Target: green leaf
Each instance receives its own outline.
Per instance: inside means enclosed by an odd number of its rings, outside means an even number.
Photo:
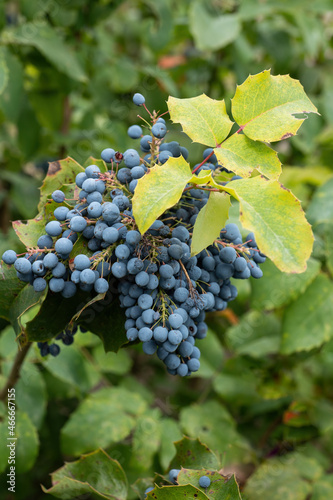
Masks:
[[[16,271],[14,267],[3,264],[0,268],[0,317],[8,320],[9,322],[10,318],[9,311],[13,303],[19,294],[22,290],[27,284],[19,280],[18,280]]]
[[[145,471],[152,467],[154,456],[158,452],[160,445],[160,434],[162,425],[161,418],[161,411],[157,408],[150,409],[145,413],[137,418],[136,427],[133,435],[131,461],[131,466],[137,470]]]
[[[126,438],[132,431],[135,427],[136,421],[134,417],[143,413],[146,408],[146,403],[139,395],[122,388],[105,388],[87,397],[71,415],[61,432],[61,441],[63,452],[74,456],[100,447],[105,448]]]
[[[37,247],[37,242],[40,236],[45,233],[45,217],[43,213],[39,213],[34,219],[31,219],[24,223],[21,221],[15,221],[11,223],[20,241],[24,244],[27,249],[30,248]]]
[[[84,172],[84,168],[80,165],[73,159],[69,157],[65,158],[65,159],[49,163],[49,166],[47,174],[41,187],[41,196],[39,206],[39,210],[42,211],[46,202],[48,198],[50,198],[53,191],[60,189],[65,185],[69,184],[74,183],[76,175],[81,172]]]
[[[48,489],[42,486],[43,491],[63,500],[69,500],[87,495],[105,499],[126,500],[127,496],[128,485],[126,475],[119,462],[109,457],[104,450],[97,450],[89,454],[82,455],[78,461],[67,463],[55,472],[51,474],[52,483],[52,487]]]
[[[317,189],[308,207],[307,216],[311,224],[327,223],[331,222],[333,217],[333,178],[330,178],[324,185]]]
[[[224,355],[224,351],[220,341],[215,333],[209,327],[205,341],[200,347],[201,354],[200,361],[200,377],[205,378],[210,378],[220,371],[223,364]]]
[[[200,1],[196,1],[191,4],[189,15],[190,30],[197,46],[201,50],[216,50],[226,46],[227,45],[237,39],[240,31],[240,23],[237,15],[235,14],[211,15],[206,8],[206,4]]]
[[[5,58],[4,51],[1,47],[0,52],[0,95],[2,94],[7,85],[9,72],[7,64]]]
[[[127,374],[130,370],[132,365],[132,360],[128,353],[125,349],[120,349],[118,353],[112,352],[105,353],[105,351],[101,343],[93,349],[93,355],[96,362],[100,371],[107,373],[113,373],[119,375],[123,375]]]
[[[210,487],[203,490],[210,500],[241,500],[239,488],[235,476],[230,477],[222,476],[219,472],[205,469],[197,470],[182,468],[177,478],[178,485],[183,485],[190,484],[201,489],[204,489],[199,486],[199,479],[204,475],[208,477],[211,481]]]
[[[100,377],[97,371],[97,368],[92,365],[75,346],[64,346],[61,350],[61,354],[57,357],[50,356],[43,362],[43,366],[58,379],[63,381],[73,386],[82,392],[87,392],[97,385]]]
[[[171,120],[181,124],[184,132],[195,142],[209,146],[215,147],[223,141],[229,133],[233,123],[227,114],[224,100],[218,101],[210,98],[204,94],[193,98],[180,99],[170,96],[167,102]]]
[[[225,408],[216,401],[208,401],[203,405],[195,404],[182,408],[180,414],[180,422],[185,434],[191,437],[197,437],[215,452],[225,455],[225,459],[227,464],[233,463],[239,460],[244,461],[248,460],[250,447],[246,440],[236,431],[235,424],[232,418]]]
[[[99,167],[100,171],[103,173],[107,172],[108,170],[107,164],[101,159],[97,159],[91,156],[84,162],[83,167],[85,168],[91,165],[95,165]]]
[[[12,304],[9,311],[9,319],[11,322],[17,336],[18,336],[24,332],[25,335],[25,327],[23,327],[21,319],[22,319],[23,314],[33,307],[43,302],[46,296],[46,292],[35,292],[34,288],[30,284],[21,290]]]
[[[175,441],[179,441],[182,437],[182,433],[179,426],[178,422],[171,418],[163,418],[160,428],[160,437],[161,441],[159,451],[159,460],[161,464],[163,470],[168,468],[171,460],[176,453],[176,447],[174,443]]]
[[[27,414],[17,410],[16,415],[16,422],[15,437],[17,438],[16,445],[16,469],[18,473],[26,472],[32,469],[38,456],[39,446],[38,434],[36,429]]]
[[[61,294],[49,292],[38,313],[32,320],[27,323],[25,332],[29,341],[34,342],[43,342],[51,339],[63,331],[77,311],[81,309],[85,304],[89,295],[86,293],[79,290],[76,295],[70,298],[63,298]]]
[[[333,475],[331,474],[323,476],[316,481],[313,486],[313,490],[311,498],[311,500],[326,500],[333,497]]]
[[[33,46],[55,66],[60,72],[64,73],[71,78],[78,81],[83,82],[87,79],[82,67],[74,52],[63,40],[56,30],[46,23],[40,21],[36,21],[22,25],[3,32],[2,38],[6,43],[27,45]]]
[[[249,178],[254,169],[256,169],[267,178],[277,180],[281,172],[281,165],[276,152],[267,145],[262,143],[253,141],[243,134],[236,133],[230,137],[219,147],[214,150],[216,156],[220,165],[240,176]]]
[[[296,134],[304,119],[296,118],[294,114],[317,113],[317,109],[306,95],[302,86],[298,80],[294,80],[288,75],[271,76],[270,70],[266,70],[258,74],[249,76],[242,85],[238,86],[234,97],[232,100],[232,113],[235,120],[249,138],[266,142],[270,142],[282,140]]]
[[[281,340],[280,335],[281,325],[279,320],[272,314],[265,314],[260,311],[254,311],[252,310],[241,317],[240,321],[237,325],[233,326],[226,331],[226,337],[227,345],[239,355],[248,355],[255,358],[259,358],[279,351],[280,343]]]
[[[220,465],[217,457],[213,451],[212,451],[197,438],[192,439],[184,436],[181,440],[174,443],[176,450],[176,455],[173,459],[169,467],[170,468],[178,468],[182,467],[187,468],[201,468],[203,467],[211,469],[217,469]]]
[[[248,480],[244,489],[244,497],[248,500],[255,500],[266,497],[273,500],[306,500],[313,487],[308,483],[309,475],[313,478],[311,471],[315,471],[315,477],[321,474],[316,461],[296,453],[289,453],[283,456],[268,460],[258,467],[252,476]]]
[[[312,282],[305,292],[299,299],[289,306],[285,313],[283,324],[283,332],[281,350],[282,354],[288,354],[301,351],[308,351],[321,345],[329,340],[333,337],[333,325],[331,319],[331,314],[333,299],[333,284],[325,275],[321,274]]]
[[[0,95],[0,107],[8,121],[17,123],[18,119],[25,96],[23,84],[24,80],[24,70],[21,61],[6,48],[4,48],[2,53],[8,70],[8,81],[11,83],[5,87]]]
[[[231,205],[230,196],[222,192],[215,192],[211,192],[207,203],[200,211],[197,217],[193,230],[191,249],[192,255],[196,255],[213,243],[220,235],[220,230],[224,227],[228,217],[229,209]]]
[[[21,368],[20,377],[15,387],[16,389],[16,395],[17,405],[19,409],[27,414],[38,430],[42,423],[45,414],[47,403],[47,396],[44,378],[37,366],[32,363],[26,362]]]
[[[192,175],[189,164],[181,156],[177,158],[169,158],[166,163],[160,166],[156,166],[148,170],[146,175],[139,179],[132,202],[134,217],[139,229],[142,234],[146,232],[155,220],[169,208],[175,205],[179,200],[187,183],[191,179]]]
[[[261,267],[264,275],[260,280],[253,280],[251,284],[252,291],[251,296],[251,301],[252,307],[259,310],[264,309],[269,310],[282,307],[299,297],[313,281],[320,271],[320,262],[314,259],[310,258],[308,262],[306,272],[299,274],[289,274],[282,272],[268,259]]]
[[[299,200],[288,190],[276,181],[269,181],[261,176],[249,179],[232,181],[222,188],[233,195],[240,203],[240,220],[243,226],[249,230],[254,232],[260,251],[269,257],[281,271],[297,273],[303,272],[306,268],[306,262],[310,256],[314,239],[311,228],[306,219]]]
[[[160,487],[156,485],[153,491],[147,494],[147,500],[175,500],[184,499],[206,500],[209,498],[200,490],[190,485],[180,486],[164,486]]]

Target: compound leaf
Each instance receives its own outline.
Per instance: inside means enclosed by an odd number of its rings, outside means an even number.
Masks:
[[[234,97],[232,100],[232,113],[235,120],[242,128],[245,135],[247,135],[250,139],[268,142],[278,141],[295,135],[305,118],[301,118],[295,117],[295,114],[313,113],[318,113],[317,109],[306,95],[300,82],[287,75],[272,76],[269,69],[258,74],[249,76],[242,85],[238,86]]]

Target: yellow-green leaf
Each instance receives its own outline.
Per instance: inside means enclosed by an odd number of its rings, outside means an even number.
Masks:
[[[271,76],[270,70],[266,70],[256,75],[250,75],[242,85],[238,86],[234,97],[232,100],[232,113],[235,120],[242,128],[244,132],[249,138],[266,142],[278,141],[287,138],[296,134],[304,119],[295,117],[294,114],[314,113],[318,113],[317,109],[306,95],[300,82],[287,75]]]
[[[146,232],[155,220],[169,208],[175,205],[179,200],[187,183],[188,183],[192,176],[191,170],[189,165],[181,155],[179,158],[169,158],[166,163],[160,166],[156,166],[150,169],[145,176],[139,179],[132,202],[133,206],[133,214],[139,230],[142,234]]]
[[[250,177],[251,173],[255,169],[270,179],[278,179],[281,172],[281,165],[276,152],[267,145],[250,139],[245,135],[236,133],[230,137],[219,147],[214,150],[216,156],[220,165],[240,176],[245,177]]]
[[[180,123],[185,133],[194,141],[209,146],[214,147],[221,143],[228,135],[233,123],[227,114],[224,100],[218,101],[210,98],[204,94],[193,98],[180,99],[170,96],[167,103],[171,119],[174,122]]]
[[[299,200],[288,190],[276,181],[270,181],[261,176],[249,179],[232,181],[222,188],[240,201],[240,221],[244,227],[254,232],[256,236],[256,240],[261,251],[269,257],[281,271],[298,273],[306,270],[306,262],[310,256],[314,240],[310,224],[307,221]]]
[[[229,209],[231,205],[230,196],[225,193],[213,191],[211,192],[207,203],[200,211],[197,217],[193,230],[191,250],[192,256],[197,254],[210,245],[219,237],[221,229],[223,228],[228,218]]]

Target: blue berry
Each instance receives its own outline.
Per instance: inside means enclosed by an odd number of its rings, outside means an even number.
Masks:
[[[33,287],[36,292],[40,292],[44,291],[47,285],[46,279],[39,277],[33,281]]]
[[[61,238],[57,240],[55,244],[55,251],[59,254],[68,254],[72,251],[73,247],[73,245],[72,241],[66,238]]]
[[[133,103],[138,106],[142,106],[145,102],[145,99],[143,95],[139,93],[135,93],[133,97]]]
[[[45,230],[46,232],[49,236],[54,237],[59,236],[62,232],[62,228],[60,222],[56,221],[52,221],[47,224],[46,223]]]
[[[62,203],[65,199],[65,194],[60,190],[55,190],[52,194],[51,196],[54,202],[55,201],[57,203]]]
[[[165,124],[161,122],[156,122],[152,127],[151,131],[154,136],[155,137],[161,139],[166,135],[167,129]]]
[[[208,488],[210,486],[211,482],[209,478],[210,477],[205,476],[201,476],[199,479],[199,486],[203,488]]]
[[[2,256],[2,260],[8,265],[10,265],[14,264],[17,259],[17,257],[16,252],[15,252],[12,250],[8,250],[4,252]]]
[[[133,125],[129,127],[127,132],[130,138],[135,139],[137,139],[141,137],[142,133],[142,128],[138,125]]]

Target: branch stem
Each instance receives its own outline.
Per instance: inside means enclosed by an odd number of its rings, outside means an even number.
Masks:
[[[19,378],[20,374],[21,367],[28,352],[32,344],[33,343],[29,342],[23,346],[21,350],[18,351],[16,356],[8,378],[6,383],[0,393],[0,400],[4,402],[7,398],[8,390],[14,387]]]

